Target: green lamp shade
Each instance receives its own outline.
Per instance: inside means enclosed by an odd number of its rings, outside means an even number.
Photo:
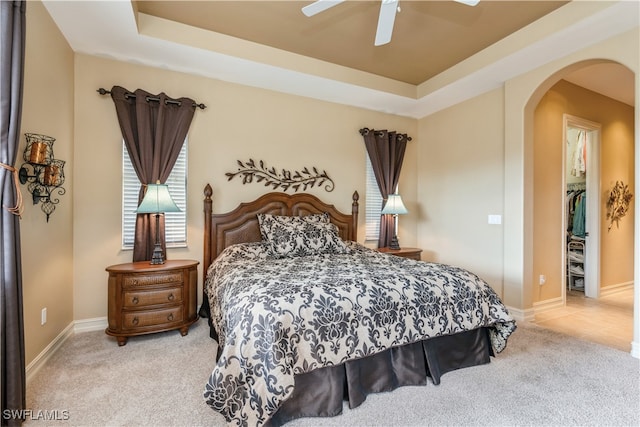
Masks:
[[[402,214],[406,214],[409,212],[404,205],[402,200],[399,194],[390,194],[384,207],[381,213],[384,214],[391,214],[395,215]]]
[[[148,184],[144,198],[138,207],[135,213],[156,213],[179,212],[180,210],[171,197],[168,189],[168,185],[156,183],[158,184]]]

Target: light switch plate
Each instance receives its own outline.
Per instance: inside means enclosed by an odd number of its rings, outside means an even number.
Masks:
[[[490,214],[489,216],[488,214],[488,224],[492,224],[492,225],[496,224],[500,224],[502,223],[502,219],[501,215]]]

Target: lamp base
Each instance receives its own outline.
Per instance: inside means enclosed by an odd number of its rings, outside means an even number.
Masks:
[[[399,243],[397,236],[398,235],[394,235],[389,245],[389,248],[393,250],[399,250],[401,249]]]
[[[162,264],[166,263],[163,257],[162,248],[160,244],[156,243],[155,245],[150,264],[155,265]]]

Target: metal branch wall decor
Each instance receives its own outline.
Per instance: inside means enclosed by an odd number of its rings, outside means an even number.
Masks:
[[[266,186],[270,186],[275,190],[279,188],[284,191],[291,189],[295,192],[299,190],[305,191],[309,188],[320,187],[324,187],[324,191],[331,192],[334,188],[334,182],[323,169],[322,173],[315,167],[310,168],[305,167],[299,171],[293,171],[285,169],[277,171],[275,167],[268,167],[262,159],[257,163],[252,159],[246,162],[237,161],[239,167],[236,172],[229,172],[225,174],[230,182],[234,177],[242,177],[242,184],[248,184],[253,182],[262,183]]]
[[[632,197],[633,197],[628,188],[628,186],[621,181],[616,181],[616,183],[611,191],[607,204],[607,219],[610,219],[610,223],[607,231],[610,231],[615,221],[617,227],[619,227],[619,220],[627,214]]]

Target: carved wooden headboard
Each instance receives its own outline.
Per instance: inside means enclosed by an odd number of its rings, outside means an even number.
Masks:
[[[281,215],[298,216],[321,213],[325,212],[329,214],[331,222],[337,226],[342,239],[357,241],[358,202],[359,198],[357,191],[352,194],[352,214],[345,214],[337,210],[335,206],[323,202],[315,196],[307,193],[294,194],[290,195],[282,192],[274,192],[268,193],[251,202],[241,204],[236,208],[228,213],[212,214],[212,188],[208,183],[204,190],[204,215],[205,213],[203,265],[205,276],[209,266],[226,247],[234,244],[246,242],[259,242],[261,238],[257,217],[258,213]]]

